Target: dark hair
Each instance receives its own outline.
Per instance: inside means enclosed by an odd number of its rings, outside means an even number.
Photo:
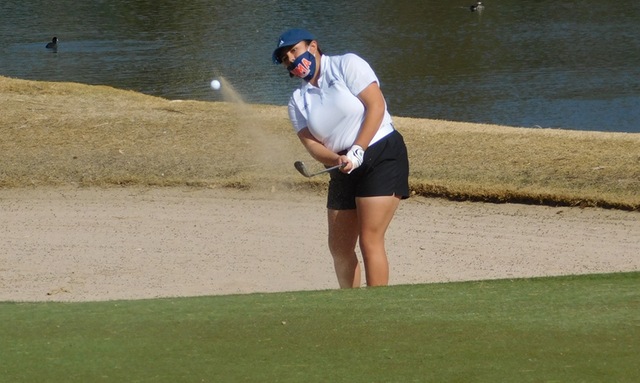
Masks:
[[[319,43],[317,43],[317,49],[319,54],[322,55],[323,55],[323,51],[320,48]],[[308,43],[306,44],[309,44],[314,40],[304,40]]]
[[[283,52],[288,51],[291,47],[295,45],[296,44],[293,45],[283,46],[276,51],[276,56],[281,63],[281,57],[283,53]],[[322,55],[324,54],[322,50],[320,48],[318,43],[318,52],[321,56]],[[306,45],[310,45],[313,40],[302,40],[300,41],[304,41],[308,44]]]

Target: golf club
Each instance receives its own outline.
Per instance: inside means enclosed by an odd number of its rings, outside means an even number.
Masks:
[[[324,173],[337,169],[344,167],[347,164],[342,164],[327,168],[323,170],[314,173],[310,173],[303,162],[301,161],[297,161],[294,163],[294,167],[304,176],[308,178]]]

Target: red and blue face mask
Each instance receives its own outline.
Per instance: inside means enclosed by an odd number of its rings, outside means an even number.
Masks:
[[[308,82],[312,79],[315,73],[316,69],[316,57],[307,50],[306,52],[296,58],[292,64],[287,67],[287,69],[292,75],[303,79]]]

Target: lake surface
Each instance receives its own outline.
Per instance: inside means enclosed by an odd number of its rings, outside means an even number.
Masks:
[[[103,84],[171,99],[222,100],[222,95],[209,87],[210,80],[222,75],[246,102],[285,105],[298,80],[290,78],[284,69],[269,60],[279,34],[290,27],[304,27],[314,32],[325,54],[358,53],[376,70],[392,115],[532,127],[629,132],[640,132],[640,3],[636,1],[505,0],[484,2],[486,9],[480,13],[468,10],[472,1],[379,1],[355,0],[347,2],[322,0],[312,2],[266,1],[152,1],[98,0],[92,1],[4,0],[0,6],[0,75],[25,79]],[[44,49],[53,36],[60,38],[57,51]]]

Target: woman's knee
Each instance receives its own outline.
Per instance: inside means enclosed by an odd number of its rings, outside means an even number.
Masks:
[[[328,242],[330,252],[333,258],[338,259],[349,259],[353,257],[356,257],[355,250],[356,245],[356,241],[351,242],[339,241],[332,241],[330,238]]]

